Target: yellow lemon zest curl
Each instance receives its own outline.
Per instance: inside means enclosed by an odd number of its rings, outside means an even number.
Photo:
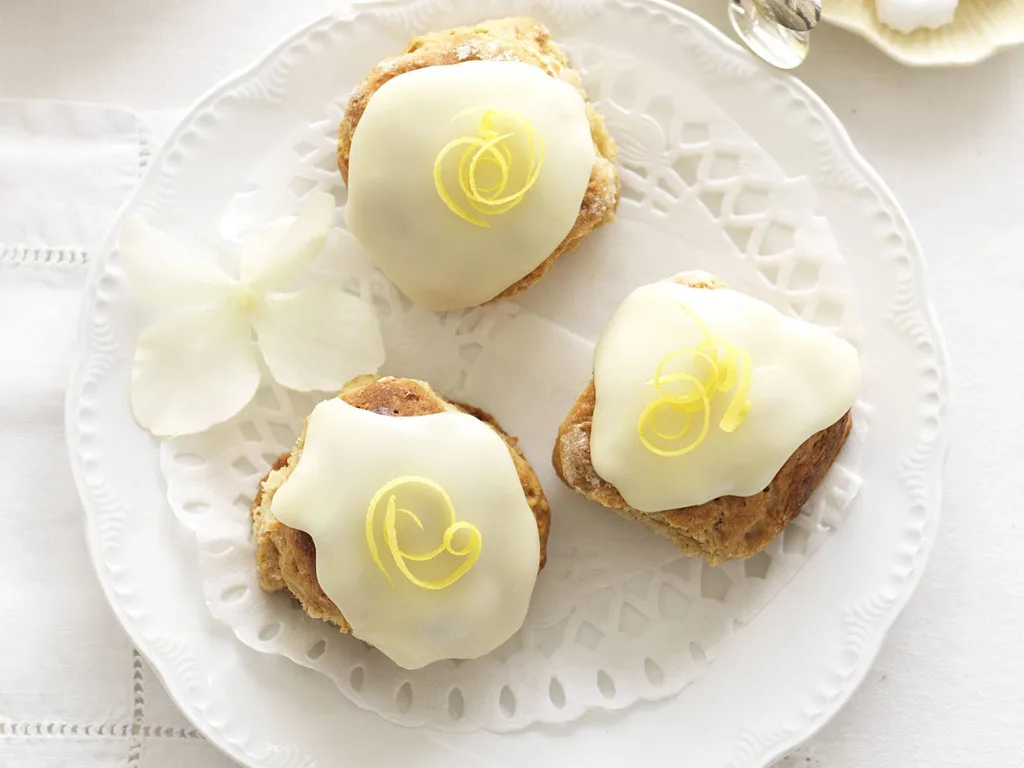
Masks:
[[[712,335],[698,315],[686,306],[680,305],[696,324],[703,338],[695,348],[681,349],[669,353],[660,360],[653,379],[647,383],[653,385],[660,398],[647,406],[640,415],[637,428],[641,443],[650,451],[660,456],[675,457],[689,453],[701,444],[710,430],[712,401],[719,392],[733,392],[732,398],[718,424],[719,429],[728,433],[734,432],[742,423],[750,408],[749,394],[753,367],[751,357],[746,350],[738,349],[726,340]],[[664,374],[665,369],[675,359],[689,356],[694,361],[706,365],[707,374],[702,378],[689,373]],[[665,431],[653,423],[656,414],[667,409],[672,410],[682,425],[671,431]],[[692,430],[694,415],[701,413],[701,427],[698,435],[681,446],[669,448],[656,445],[649,434],[662,443],[680,441]]]
[[[524,116],[516,112],[475,107],[458,113],[452,119],[452,123],[470,115],[482,112],[477,128],[479,136],[464,136],[453,140],[443,147],[434,160],[433,174],[436,191],[448,208],[464,220],[477,226],[487,228],[490,224],[455,201],[444,182],[444,162],[449,153],[458,147],[466,146],[458,165],[458,178],[461,191],[469,206],[478,213],[488,216],[501,214],[517,206],[536,183],[542,167],[545,151],[543,139],[539,132]],[[522,184],[517,191],[507,191],[515,164],[513,151],[507,142],[518,134],[523,134],[528,148],[528,158]],[[498,180],[489,186],[481,186],[480,173],[485,166],[494,166],[497,170]],[[497,123],[512,124],[513,130],[498,131]]]
[[[377,510],[382,500],[387,497],[383,526],[384,542],[400,572],[413,584],[424,589],[437,590],[444,589],[457,581],[471,569],[479,557],[482,549],[482,535],[475,525],[462,521],[457,521],[454,506],[449,496],[440,485],[426,477],[416,476],[400,476],[383,485],[374,495],[369,505],[365,520],[365,531],[368,547],[373,561],[394,587],[393,581],[382,560],[376,543],[375,524]],[[407,515],[422,531],[424,527],[420,518],[411,510],[397,506],[397,489],[409,485],[418,485],[428,488],[440,497],[447,512],[448,522],[440,545],[429,552],[411,553],[402,550],[398,542],[397,531],[397,514]],[[418,577],[410,570],[407,562],[425,562],[433,559],[445,552],[466,559],[446,577],[436,580],[425,580]],[[468,540],[465,546],[456,548],[453,543],[455,536],[461,531],[468,533]]]

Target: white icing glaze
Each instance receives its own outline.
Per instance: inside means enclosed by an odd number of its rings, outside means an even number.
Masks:
[[[403,668],[416,669],[439,659],[480,657],[502,644],[523,624],[539,567],[539,538],[536,524],[505,442],[493,429],[470,415],[454,411],[415,417],[392,417],[364,411],[336,398],[319,403],[309,418],[304,447],[294,470],[274,495],[271,511],[282,523],[309,533],[316,546],[317,581],[352,625],[353,634],[381,650]],[[375,516],[375,539],[392,584],[371,558],[365,528],[368,507],[378,489],[399,476],[423,476],[439,484],[450,496],[458,519],[476,525],[482,536],[481,556],[467,573],[445,589],[431,590],[414,585],[399,572],[383,540],[384,503]],[[438,545],[448,523],[443,502],[430,492],[410,488],[399,497],[399,505],[416,511],[425,526],[423,532],[401,515],[397,523],[398,541],[406,552],[428,552]],[[418,577],[438,580],[452,572],[462,560],[445,552],[430,562],[409,564]]]
[[[474,61],[447,66],[435,66],[409,72],[388,81],[372,96],[353,136],[349,162],[347,222],[369,257],[413,302],[430,309],[445,310],[479,305],[497,295],[541,264],[569,233],[577,217],[596,157],[583,98],[573,87],[526,63]],[[522,114],[542,136],[545,154],[539,177],[520,204],[503,214],[485,217],[490,227],[481,228],[462,219],[448,208],[435,189],[433,171],[436,155],[454,138],[478,135],[479,113],[452,120],[461,111],[480,107]],[[465,203],[459,185],[457,167],[463,148],[456,148],[445,163],[445,184],[459,203]],[[513,157],[521,169],[526,163],[521,145]]]
[[[762,491],[804,440],[835,422],[854,404],[860,384],[860,364],[854,347],[818,326],[784,316],[767,304],[731,289],[705,290],[662,282],[638,288],[622,303],[603,332],[596,349],[594,371],[596,402],[591,438],[592,463],[599,476],[616,487],[629,505],[643,512],[653,512],[700,504],[725,495],[749,496]],[[753,363],[748,416],[732,434],[717,428],[733,393],[721,393],[711,401],[711,427],[705,439],[690,453],[668,458],[649,451],[640,440],[637,427],[643,409],[660,398],[651,382],[662,359],[673,351],[696,347],[704,336],[680,304],[698,314],[710,333],[748,351]],[[675,358],[664,373],[688,373],[703,378],[707,369],[689,355]],[[694,417],[695,428],[679,446],[697,436],[702,419]]]
[[[958,4],[958,0],[876,0],[876,10],[880,23],[907,35],[919,29],[937,29],[953,22]]]

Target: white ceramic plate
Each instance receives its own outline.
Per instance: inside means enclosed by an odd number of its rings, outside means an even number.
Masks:
[[[825,20],[858,34],[901,63],[913,66],[944,66],[967,65],[977,63],[1006,48],[1024,43],[1024,0],[960,0],[953,23],[935,30],[918,30],[911,34],[902,34],[878,22],[874,0],[825,0],[823,8]]]
[[[71,460],[86,513],[90,547],[100,580],[120,620],[186,715],[217,745],[247,766],[382,765],[623,765],[643,754],[648,765],[674,764],[682,753],[693,766],[764,766],[812,734],[848,699],[870,665],[889,626],[915,587],[934,537],[946,446],[947,366],[943,344],[928,302],[919,247],[892,195],[856,153],[834,115],[796,79],[767,70],[700,20],[660,0],[397,0],[340,12],[299,32],[248,71],[217,88],[193,109],[167,143],[126,212],[173,209],[187,222],[217,220],[260,159],[322,118],[324,106],[413,33],[512,14],[536,15],[571,49],[604,50],[618,63],[635,60],[710,96],[724,113],[774,159],[786,178],[809,184],[847,265],[860,301],[871,428],[860,470],[865,483],[848,516],[769,605],[724,644],[705,675],[675,697],[614,712],[590,712],[570,725],[533,727],[513,733],[450,733],[428,728],[401,728],[351,704],[325,676],[246,647],[212,617],[205,604],[194,537],[175,521],[165,497],[157,444],[134,424],[128,405],[127,381],[138,320],[114,252],[119,220],[94,263],[83,305],[80,345],[68,396],[67,428]],[[734,199],[705,184],[699,200],[723,222]],[[324,167],[305,181],[334,183],[334,171]],[[785,202],[785,183],[762,197]],[[697,166],[701,179],[715,166],[713,159]],[[724,222],[723,242],[735,239]]]

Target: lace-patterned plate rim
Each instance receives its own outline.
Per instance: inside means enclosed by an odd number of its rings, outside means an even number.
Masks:
[[[122,356],[111,331],[109,313],[95,311],[110,297],[109,260],[123,210],[90,272],[82,314],[79,352],[68,393],[66,416],[71,465],[86,514],[89,548],[100,580],[114,611],[141,651],[150,659],[172,697],[202,732],[230,756],[248,766],[313,766],[312,746],[294,744],[271,719],[256,726],[238,722],[204,670],[218,661],[244,686],[258,682],[246,678],[240,652],[215,635],[201,605],[176,605],[173,611],[147,611],[128,566],[140,567],[126,547],[125,537],[155,536],[137,519],[145,515],[150,523],[168,511],[158,488],[139,487],[103,470],[103,450],[113,447],[96,425],[127,421],[125,403],[110,404],[111,373]],[[905,252],[897,286],[908,310],[907,335],[923,340],[921,351],[935,375],[925,383],[936,407],[932,423],[906,464],[905,490],[918,506],[913,540],[905,547],[906,565],[884,573],[879,591],[846,611],[852,631],[845,642],[843,671],[827,670],[828,684],[812,692],[798,719],[745,731],[725,745],[730,755],[721,757],[722,765],[751,766],[768,764],[816,731],[846,702],[869,668],[885,634],[917,584],[933,541],[938,517],[942,468],[948,448],[948,364],[944,344],[925,290],[924,266],[917,242],[890,192],[854,149],[838,121],[806,87],[787,76],[764,72],[756,76],[766,78],[823,124],[829,140],[861,179],[861,193],[889,218],[890,233],[904,244]],[[265,74],[266,68],[326,24],[365,20],[368,16],[422,13],[423,7],[443,5],[443,0],[391,0],[368,9],[365,4],[315,23],[290,38],[249,70],[215,89],[194,108],[163,149],[142,187],[124,209],[132,208],[156,190],[182,158],[182,141],[199,121],[212,118],[211,108],[220,98]],[[705,23],[685,11],[658,0],[613,0],[608,10],[639,9],[695,36],[704,53],[719,58],[722,69],[751,70],[748,56]],[[164,590],[168,599],[185,599],[173,588],[190,589],[186,551],[168,542],[161,564],[171,572]],[[116,447],[142,471],[153,472],[156,451],[132,435],[126,444]],[[553,4],[539,0],[532,7],[564,20],[587,11],[585,2]],[[423,747],[423,735],[391,729],[387,749],[398,749],[415,739]],[[603,721],[589,734],[617,732],[624,740],[636,735],[636,719],[613,730]],[[465,757],[465,743],[434,739],[434,747]],[[371,724],[357,712],[345,710],[353,728]],[[283,681],[272,668],[261,667],[268,683]],[[833,555],[849,537],[833,539]],[[524,747],[513,737],[503,743],[508,746]],[[143,456],[133,457],[129,451],[140,449]],[[774,611],[769,607],[759,623]],[[101,406],[110,410],[99,418]]]

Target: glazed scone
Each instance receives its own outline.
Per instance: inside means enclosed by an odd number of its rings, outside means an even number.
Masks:
[[[714,565],[728,559],[747,558],[759,552],[794,519],[836,459],[851,430],[850,408],[859,385],[859,368],[853,348],[835,338],[835,376],[842,380],[826,400],[829,408],[819,408],[820,429],[807,428],[809,435],[794,448],[780,448],[786,441],[773,441],[751,434],[758,424],[742,423],[731,436],[722,433],[717,455],[713,444],[704,464],[692,467],[679,460],[699,455],[704,447],[699,445],[690,454],[668,459],[657,455],[650,457],[653,466],[666,461],[663,488],[628,464],[616,469],[618,478],[633,470],[632,504],[625,499],[622,490],[599,473],[592,454],[594,423],[600,389],[593,378],[560,427],[553,453],[553,466],[561,479],[580,494],[670,539],[685,555],[700,557]],[[771,458],[746,462],[741,456],[716,479],[714,464],[743,453],[735,447],[743,440],[758,440],[759,450],[781,454],[785,462],[772,474]],[[633,449],[632,442],[639,444],[644,425],[635,408],[626,427],[612,437],[619,452]],[[672,279],[671,283],[703,291],[723,290],[726,284],[707,273],[685,273]],[[756,382],[751,392],[752,414],[759,407]],[[685,504],[671,505],[671,498],[688,497]],[[722,486],[743,491],[718,495]],[[723,407],[716,407],[713,422],[723,414]],[[713,440],[717,434],[713,424],[707,433]],[[773,395],[761,390],[762,403]],[[609,459],[604,455],[598,465],[609,465]],[[608,455],[607,444],[601,448]],[[607,467],[603,474],[613,474]]]
[[[257,548],[256,561],[261,586],[268,591],[287,590],[298,600],[309,615],[336,624],[344,633],[353,633],[353,628],[346,616],[322,587],[318,576],[317,548],[310,534],[283,523],[274,512],[274,498],[300,465],[312,415],[291,453],[282,455],[261,482],[251,510],[253,537]],[[349,382],[338,398],[349,406],[381,416],[398,419],[422,417],[436,414],[455,413],[472,416],[502,440],[513,468],[513,476],[518,478],[517,492],[521,492],[536,532],[538,551],[533,576],[544,566],[550,519],[548,503],[536,474],[517,445],[517,441],[505,433],[489,414],[470,406],[449,402],[433,391],[426,383],[409,379],[372,376],[361,376]],[[366,584],[379,574],[370,566]],[[366,499],[352,503],[356,508],[365,510]],[[386,597],[389,593],[386,586],[376,585]],[[494,550],[496,544],[484,540],[484,546]],[[355,634],[366,639],[356,625]]]
[[[614,162],[617,151],[601,117],[587,99],[580,77],[544,26],[531,18],[507,18],[433,33],[411,40],[402,56],[383,60],[355,90],[349,99],[340,128],[337,155],[339,169],[349,188],[349,226],[370,256],[412,300],[431,309],[451,309],[514,296],[536,282],[560,256],[576,248],[596,227],[613,220],[621,189]],[[490,232],[503,238],[502,225],[516,231],[541,227],[560,204],[571,207],[566,224],[553,222],[554,245],[537,255],[521,247],[522,257],[512,248],[516,258],[527,258],[521,274],[510,271],[488,281],[489,274],[463,276],[476,266],[469,260],[453,264],[446,276],[437,259],[428,259],[432,273],[410,274],[419,262],[396,264],[392,251],[405,251],[393,242],[379,243],[375,240],[394,236],[421,210],[434,222],[409,242],[428,249],[436,222],[452,217],[447,226],[460,225],[469,251],[480,247],[482,233],[445,210],[426,187],[428,170],[414,171],[417,158],[396,158],[395,187],[383,187],[373,200],[360,204],[361,187],[380,183],[380,157],[393,157],[412,135],[429,130],[426,112],[445,99],[423,92],[434,86],[444,95],[454,88],[452,107],[438,105],[437,122],[445,124],[467,104],[488,104],[507,96],[513,109],[538,122],[549,121],[548,148],[537,186],[525,195],[523,206],[489,220]],[[400,96],[389,94],[389,116],[378,118],[372,133],[378,135],[392,127],[396,134],[380,138],[380,150],[361,149],[368,157],[359,170],[356,166],[361,138],[358,129],[378,93],[392,89],[410,73],[454,76],[464,68],[468,83],[408,82],[409,115],[390,105]],[[584,170],[581,187],[572,186],[575,202],[557,199],[571,194],[539,189],[542,184],[566,183],[576,170],[559,167],[559,132],[567,131],[574,120],[555,115],[567,95],[557,91],[562,88],[578,101],[583,135],[576,144],[587,143],[589,171]],[[517,67],[543,73],[538,84],[525,83],[527,93],[517,95],[523,74],[511,71]],[[409,197],[416,203],[395,201],[402,194],[411,195],[417,178],[425,183],[422,195]],[[473,64],[486,61],[492,69],[471,74]],[[371,216],[382,216],[381,224],[360,221]],[[483,88],[480,99],[462,92]],[[492,267],[503,268],[501,260],[494,257]],[[452,183],[453,196],[459,196],[458,183]],[[430,144],[429,159],[440,147]],[[371,238],[366,231],[387,230]],[[563,144],[577,140],[574,133]],[[416,95],[425,101],[416,107]],[[435,68],[455,67],[442,73]],[[474,218],[478,214],[464,206]]]

